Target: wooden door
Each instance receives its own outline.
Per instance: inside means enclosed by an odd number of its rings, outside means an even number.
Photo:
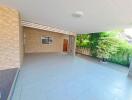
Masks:
[[[68,50],[68,40],[66,39],[64,39],[63,44],[63,52],[67,52]]]

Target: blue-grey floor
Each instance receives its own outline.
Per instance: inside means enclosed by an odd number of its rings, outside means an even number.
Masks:
[[[14,79],[18,70],[18,68],[12,68],[8,69],[0,69],[0,100],[7,100],[9,93],[10,93],[13,82]]]
[[[132,80],[130,80],[127,76],[128,69],[121,66],[123,71],[112,68],[117,66],[119,65],[111,64],[105,64],[105,65],[95,61],[81,57],[76,56],[76,57],[69,56],[65,55],[53,54],[29,54],[25,57],[24,64],[21,69],[20,74],[17,81],[14,93],[12,100],[132,100]]]

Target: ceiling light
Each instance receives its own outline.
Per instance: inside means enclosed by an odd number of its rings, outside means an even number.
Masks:
[[[74,17],[79,18],[85,15],[84,14],[82,11],[77,11],[71,15]]]

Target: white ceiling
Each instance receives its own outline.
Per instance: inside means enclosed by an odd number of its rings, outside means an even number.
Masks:
[[[2,5],[6,5],[17,9],[21,12],[22,16],[22,19],[28,21],[44,25],[47,25],[60,28],[66,30],[75,32],[80,33],[99,32],[102,31],[110,30],[118,28],[132,27],[132,0],[0,0],[0,4]],[[72,14],[77,11],[82,11],[84,12],[84,16],[80,18],[76,18],[72,17]]]

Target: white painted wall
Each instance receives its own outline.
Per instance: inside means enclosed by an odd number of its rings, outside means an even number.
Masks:
[[[5,5],[10,6],[17,9],[22,13],[23,19],[24,20],[29,21],[40,24],[45,25],[56,27],[66,30],[75,32],[79,33],[92,32],[104,31],[119,28],[131,27],[132,25],[132,0],[0,0],[0,4],[4,4]],[[77,11],[82,11],[84,12],[84,16],[80,18],[73,18],[71,14]]]

